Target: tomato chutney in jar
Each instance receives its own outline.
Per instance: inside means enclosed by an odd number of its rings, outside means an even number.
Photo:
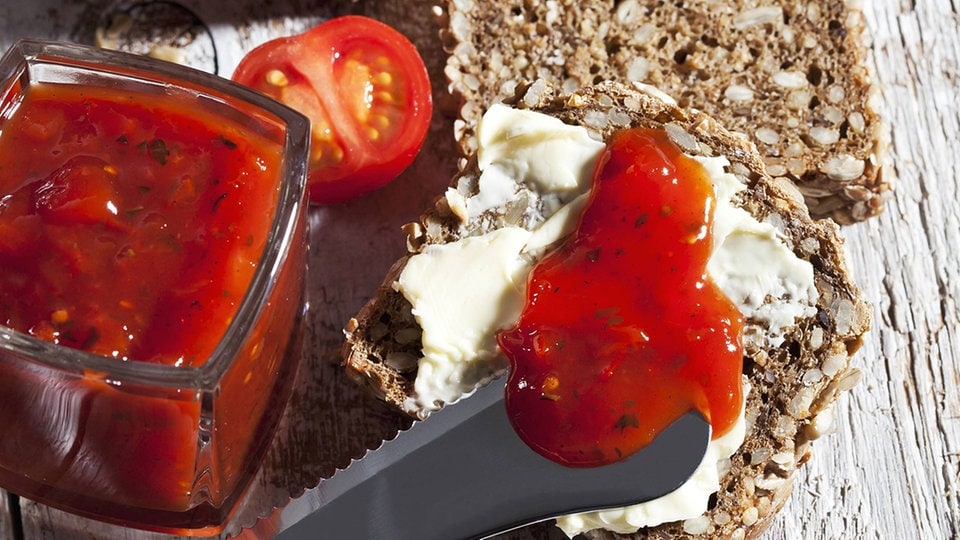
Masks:
[[[23,41],[12,47],[0,67],[0,240],[0,454],[0,487],[49,505],[109,522],[174,533],[207,534],[221,530],[258,466],[285,405],[296,371],[305,269],[304,181],[308,126],[301,115],[216,77],[144,58],[70,45]]]

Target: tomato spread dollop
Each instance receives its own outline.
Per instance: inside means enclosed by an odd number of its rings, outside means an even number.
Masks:
[[[188,366],[203,364],[221,339],[247,289],[265,245],[277,199],[277,177],[281,162],[280,145],[256,145],[253,140],[196,109],[185,109],[187,100],[147,99],[107,88],[43,83],[32,85],[0,131],[0,324],[61,345],[120,359]]]
[[[576,231],[535,265],[528,280],[526,303],[516,326],[498,334],[498,343],[512,364],[505,395],[508,415],[519,436],[538,453],[565,465],[579,467],[598,466],[620,460],[649,444],[664,429],[688,411],[699,410],[712,425],[714,438],[728,431],[738,419],[742,401],[742,315],[707,274],[706,266],[713,248],[712,224],[716,200],[710,179],[701,164],[681,152],[663,130],[636,128],[616,132],[599,162],[589,201]]]

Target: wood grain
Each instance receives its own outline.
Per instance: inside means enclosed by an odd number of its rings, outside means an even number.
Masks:
[[[875,306],[874,329],[857,360],[865,375],[861,384],[841,400],[837,413],[837,433],[819,443],[792,498],[769,533],[769,538],[960,538],[960,463],[960,326],[957,304],[960,294],[960,109],[957,95],[960,54],[960,22],[957,3],[936,0],[914,2],[867,2],[864,6],[873,43],[871,50],[881,91],[881,110],[893,130],[889,172],[899,179],[886,212],[872,221],[845,229],[849,254],[865,293]]]
[[[860,385],[839,401],[835,416],[836,433],[816,442],[813,459],[805,468],[790,501],[765,536],[771,539],[820,538],[960,538],[960,222],[960,16],[957,3],[945,0],[865,2],[882,113],[892,127],[889,174],[899,180],[884,215],[845,229],[849,259],[867,296],[875,306],[874,329],[855,360],[865,375]],[[403,246],[399,225],[415,218],[452,175],[450,122],[439,115],[433,123],[426,152],[400,180],[364,199],[338,207],[312,211],[309,297],[311,305],[301,381],[255,486],[237,519],[241,524],[316,482],[406,424],[405,420],[348,384],[334,363],[344,321],[360,307]],[[202,16],[218,44],[220,74],[229,75],[243,51],[270,37],[304,27],[319,15],[345,11],[374,13],[414,37],[432,72],[438,100],[443,100],[442,51],[434,38],[429,1],[333,2],[291,0],[287,2],[190,0],[182,2]],[[35,0],[30,4],[0,5],[0,45],[5,47],[18,36],[89,38],[91,26],[111,3],[107,0],[79,0],[62,5],[54,0]],[[26,538],[110,537],[115,538],[169,538],[100,524],[22,500],[23,525]],[[558,538],[554,527],[539,525],[509,536],[517,539]],[[5,495],[0,491],[0,540],[12,535]],[[269,520],[258,531],[244,533],[244,538],[270,537]]]
[[[11,504],[13,504],[8,493],[0,488],[0,540],[14,540],[13,523],[13,518],[11,515]]]

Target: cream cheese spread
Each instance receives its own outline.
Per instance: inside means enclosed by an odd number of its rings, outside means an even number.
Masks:
[[[515,109],[501,105],[494,105],[482,118],[478,126],[478,166],[484,175],[492,168],[502,170],[511,178],[521,179],[526,183],[534,185],[541,194],[571,192],[578,195],[589,189],[597,159],[605,146],[603,142],[593,139],[584,128],[567,124],[556,118],[535,112]]]
[[[714,249],[707,266],[708,273],[723,291],[738,307],[752,328],[764,328],[769,345],[778,346],[783,343],[785,333],[800,319],[815,315],[818,292],[815,286],[811,263],[797,257],[785,244],[779,231],[768,223],[761,223],[745,210],[733,204],[734,196],[747,187],[736,176],[723,170],[729,163],[725,157],[695,157],[712,180],[718,203],[714,215]]]
[[[495,333],[515,323],[524,302],[526,277],[533,263],[548,247],[573,230],[585,201],[596,163],[604,147],[582,127],[568,125],[551,116],[494,105],[478,125],[479,193],[465,200],[468,217],[474,217],[508,203],[524,187],[557,204],[541,206],[539,217],[530,228],[508,227],[448,244],[431,246],[411,257],[394,287],[408,299],[423,330],[423,354],[415,384],[415,401],[410,407],[433,411],[472,392],[480,385],[509,366],[496,347]],[[765,330],[759,338],[777,346],[798,318],[814,315],[817,295],[811,264],[795,256],[775,227],[759,221],[734,204],[735,195],[746,187],[725,169],[729,164],[725,157],[696,157],[713,181],[717,202],[714,218],[714,249],[706,270],[746,318],[747,328]],[[719,489],[720,468],[743,442],[745,429],[743,414],[732,431],[712,441],[699,468],[684,485],[665,497],[627,508],[563,517],[557,522],[569,536],[598,527],[620,532],[696,517],[705,512],[710,495]]]
[[[419,362],[414,388],[418,407],[428,410],[436,410],[444,404],[453,402],[509,366],[506,360],[498,351],[495,335],[504,322],[518,319],[522,308],[526,277],[530,270],[530,263],[518,256],[532,234],[528,230],[516,227],[506,227],[478,237],[470,237],[448,244],[430,245],[409,260],[395,285],[413,306],[413,314],[422,329],[422,358]]]

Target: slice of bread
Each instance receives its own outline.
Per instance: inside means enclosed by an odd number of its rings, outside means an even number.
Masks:
[[[854,386],[860,373],[850,365],[850,356],[857,350],[869,325],[869,311],[845,265],[838,226],[830,220],[812,221],[799,193],[789,181],[771,178],[754,146],[743,137],[730,133],[702,112],[681,109],[657,97],[648,89],[608,83],[585,87],[572,94],[558,94],[541,82],[521,86],[511,103],[516,107],[546,113],[568,124],[583,126],[603,141],[615,130],[628,126],[664,129],[688,156],[725,156],[730,163],[726,170],[746,185],[736,204],[760,221],[773,224],[782,234],[785,244],[797,257],[811,263],[818,296],[814,314],[798,320],[778,347],[745,331],[744,373],[751,387],[746,404],[747,438],[731,459],[714,502],[705,517],[641,530],[638,535],[659,538],[696,532],[708,537],[749,537],[763,529],[788,496],[798,467],[810,457],[810,442],[824,433],[831,416],[831,406],[840,393]],[[420,222],[407,226],[408,255],[396,263],[371,301],[347,324],[343,363],[351,377],[391,403],[415,415],[424,416],[412,399],[421,350],[421,330],[406,298],[393,287],[409,258],[429,245],[446,243],[502,227],[524,212],[492,211],[466,222],[447,197],[441,197]],[[477,189],[477,160],[474,156],[450,188],[467,197]]]
[[[831,217],[842,224],[859,221],[879,213],[891,186],[882,174],[881,161],[889,136],[871,101],[875,91],[867,65],[863,16],[856,4],[843,0],[774,3],[740,0],[720,4],[706,0],[667,3],[644,0],[600,0],[583,3],[543,1],[497,2],[447,1],[443,18],[445,47],[450,51],[446,69],[451,91],[462,100],[456,134],[465,153],[475,150],[474,131],[479,117],[489,105],[512,95],[517,84],[542,79],[566,91],[608,80],[646,83],[660,88],[683,106],[705,111],[730,130],[747,134],[756,144],[771,176],[788,178],[798,185],[814,217]]]

